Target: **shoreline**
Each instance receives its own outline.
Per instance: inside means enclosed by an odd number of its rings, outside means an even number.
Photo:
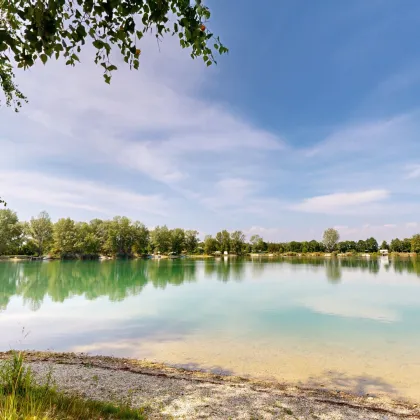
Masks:
[[[420,419],[420,409],[417,404],[404,400],[396,400],[389,397],[368,395],[361,396],[342,391],[327,390],[320,387],[302,387],[294,384],[260,380],[229,375],[222,375],[173,367],[149,361],[70,353],[34,352],[23,352],[26,364],[30,365],[37,377],[41,378],[52,372],[53,377],[58,389],[67,393],[75,393],[85,398],[106,401],[114,401],[129,400],[134,407],[147,407],[149,418],[189,418],[234,419],[238,418],[333,419],[337,418],[362,419],[398,419],[403,418]],[[12,351],[0,353],[0,361],[10,357]]]
[[[162,255],[158,257],[133,256],[121,258],[113,256],[103,256],[99,255],[93,256],[55,257],[57,256],[47,258],[43,257],[26,255],[0,255],[0,261],[11,261],[15,262],[20,261],[105,261],[125,260],[129,261],[136,260],[167,260],[190,259],[199,260],[229,258],[248,258],[253,259],[262,258],[267,260],[282,258],[299,258],[324,259],[328,260],[335,259],[361,259],[365,260],[370,258],[379,259],[382,257],[377,253],[348,253],[344,254],[324,253],[296,253],[286,252],[288,253],[258,254],[246,254],[240,255],[234,254],[222,255],[195,254],[171,257],[167,255]],[[384,256],[391,260],[395,258],[420,258],[420,254],[412,253],[400,253],[394,252]]]

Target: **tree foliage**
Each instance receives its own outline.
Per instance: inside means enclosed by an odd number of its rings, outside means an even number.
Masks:
[[[199,0],[193,2],[187,0],[66,0],[0,0],[0,84],[5,96],[5,103],[18,109],[26,99],[14,81],[14,67],[30,69],[38,60],[45,64],[52,58],[65,57],[66,64],[74,66],[79,61],[79,53],[88,44],[92,44],[95,50],[94,63],[101,65],[104,71],[103,77],[106,83],[110,83],[112,72],[118,69],[111,59],[111,50],[115,49],[120,52],[130,68],[138,69],[140,64],[141,41],[145,34],[151,33],[160,41],[165,34],[177,35],[181,47],[189,50],[192,58],[201,57],[208,66],[216,62],[214,54],[225,54],[228,50],[206,26],[211,16],[210,10]]]
[[[52,243],[53,235],[53,225],[49,216],[47,212],[44,211],[39,214],[37,218],[32,217],[30,221],[27,226],[27,233],[28,237],[32,239],[37,247],[38,255],[43,255],[44,250]]]
[[[0,255],[5,254],[16,254],[22,239],[23,233],[23,224],[19,223],[19,221],[16,213],[9,209],[0,210]]]
[[[20,222],[15,212],[9,209],[1,209],[0,214],[0,255],[41,255],[50,254],[65,258],[92,258],[101,255],[116,257],[132,257],[152,253],[171,254],[203,254],[212,255],[218,252],[226,252],[243,255],[253,252],[287,254],[291,255],[322,252],[326,250],[336,250],[342,253],[351,252],[367,252],[374,253],[378,251],[378,244],[374,237],[365,240],[336,242],[339,234],[333,236],[329,245],[324,239],[325,243],[314,240],[300,242],[296,241],[284,242],[265,242],[261,236],[253,235],[247,242],[246,235],[241,231],[229,232],[225,229],[218,232],[215,237],[207,235],[201,243],[197,230],[185,230],[181,228],[170,229],[165,225],[149,230],[143,223],[119,216],[109,220],[94,219],[89,222],[76,222],[69,218],[62,218],[53,224],[47,212],[42,212],[28,222]],[[420,253],[420,234],[401,240],[396,238],[391,241],[389,249],[393,252],[410,252]]]
[[[230,251],[230,244],[231,246],[230,235],[229,233],[226,229],[216,233],[216,240],[218,244],[218,251],[225,252],[225,251],[229,253]]]
[[[419,254],[420,252],[420,234],[415,234],[411,239],[411,252],[413,252]]]
[[[324,231],[323,238],[323,243],[329,252],[333,251],[340,237],[338,232],[336,229],[332,228],[328,228],[328,229]]]

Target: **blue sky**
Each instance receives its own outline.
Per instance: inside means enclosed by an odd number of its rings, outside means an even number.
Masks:
[[[92,50],[86,50],[78,67],[68,68],[61,62],[51,62],[17,74],[19,85],[31,100],[18,115],[2,107],[0,111],[0,193],[23,220],[45,209],[55,219],[66,215],[79,220],[126,215],[151,227],[161,224],[197,229],[204,235],[222,229],[241,229],[248,234],[259,233],[268,240],[319,239],[324,228],[336,226],[344,240],[374,236],[379,240],[412,235],[420,230],[420,47],[420,4],[417,0],[321,1],[309,3],[303,0],[267,1],[258,9],[252,0],[235,1],[210,0],[213,16],[209,26],[230,49],[230,54],[221,58],[217,67],[209,68],[178,47],[176,39],[166,38],[159,49],[152,38],[143,40],[140,72],[130,71],[121,65],[110,86],[103,83],[100,69],[92,65]]]

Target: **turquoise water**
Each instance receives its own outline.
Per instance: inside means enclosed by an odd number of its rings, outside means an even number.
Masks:
[[[420,260],[324,260],[320,259],[248,260],[243,259],[197,260],[147,260],[88,262],[0,262],[0,350],[19,348],[61,351],[81,351],[98,354],[151,359],[188,367],[310,384],[322,384],[358,392],[385,393],[415,398],[420,395]]]

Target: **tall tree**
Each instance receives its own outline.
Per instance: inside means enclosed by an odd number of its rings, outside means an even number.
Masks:
[[[396,238],[391,240],[390,247],[391,252],[402,252],[402,248],[403,249],[401,240],[398,238]]]
[[[9,209],[0,210],[0,255],[9,254],[15,254],[22,242],[23,232],[23,225],[20,223],[16,213]]]
[[[407,253],[411,251],[411,240],[410,238],[406,238],[402,240],[402,252],[407,252]]]
[[[236,231],[231,233],[230,244],[231,251],[232,251],[236,254],[240,255],[243,253],[245,242],[245,238],[246,238],[242,231]]]
[[[163,226],[158,226],[153,230],[151,231],[150,236],[152,250],[156,252],[167,253],[171,251],[171,232],[166,225]]]
[[[420,234],[415,234],[417,235],[413,235],[413,236],[411,239],[411,252],[413,252],[419,254],[420,252]]]
[[[131,256],[133,252],[133,247],[136,241],[136,231],[130,219],[126,217],[117,216],[107,223],[107,238],[105,244],[105,250],[113,255],[124,256]]]
[[[90,223],[80,222],[75,225],[78,240],[76,246],[77,252],[83,255],[97,256],[101,253],[102,245],[101,239],[99,235],[95,231],[94,226]]]
[[[357,252],[363,253],[367,251],[367,248],[366,241],[363,240],[359,240],[356,245],[356,248]]]
[[[186,251],[190,254],[196,251],[198,244],[198,236],[199,232],[195,230],[186,230],[185,233],[185,247]]]
[[[58,253],[62,256],[71,255],[75,255],[78,251],[79,237],[75,222],[69,218],[61,218],[54,224],[53,229],[53,245],[54,251]]]
[[[383,242],[381,244],[381,249],[386,250],[384,249],[389,250],[389,246],[387,242],[388,241],[383,240]]]
[[[378,244],[375,238],[371,237],[372,238],[369,238],[365,241],[366,245],[366,249],[367,251],[372,253],[374,252],[378,252]]]
[[[323,238],[323,243],[328,251],[330,252],[334,250],[335,246],[339,240],[340,236],[337,230],[333,228],[329,228],[324,231]]]
[[[49,215],[46,211],[42,211],[37,218],[32,217],[28,225],[28,233],[29,237],[33,240],[37,247],[38,253],[39,255],[43,255],[44,251],[52,244],[53,236],[53,225]]]
[[[257,235],[253,235],[252,237],[251,235],[250,241],[253,253],[254,252],[261,252],[265,250],[266,248],[266,244],[261,236]]]
[[[89,41],[96,50],[94,61],[103,67],[105,82],[110,83],[111,73],[118,68],[111,61],[111,48],[120,51],[130,68],[138,69],[140,62],[140,41],[147,32],[154,33],[158,41],[167,33],[178,36],[181,47],[189,49],[192,58],[201,57],[208,66],[215,62],[214,51],[222,54],[228,51],[205,25],[210,18],[210,12],[201,0],[193,2],[182,0],[110,0],[104,1],[82,0],[73,1],[69,0],[54,1],[48,0],[0,0],[0,86],[4,92],[7,106],[13,105],[17,111],[26,98],[19,90],[14,81],[14,67],[29,69],[39,60],[45,65],[50,58],[64,56],[67,64],[73,66],[80,60],[78,55]]]
[[[185,244],[185,234],[184,230],[180,228],[176,228],[176,229],[171,230],[171,251],[174,253],[179,255],[184,250]]]
[[[150,233],[147,227],[143,224],[137,221],[138,222],[135,222],[133,226],[135,231],[135,241],[133,250],[138,254],[144,254],[148,252]]]
[[[206,255],[210,255],[217,251],[218,251],[218,241],[210,235],[206,235],[204,239],[204,251]]]
[[[230,235],[228,231],[227,230],[223,230],[223,231],[217,233],[216,235],[216,239],[218,243],[218,250],[222,252],[226,252],[224,251],[230,252]]]

